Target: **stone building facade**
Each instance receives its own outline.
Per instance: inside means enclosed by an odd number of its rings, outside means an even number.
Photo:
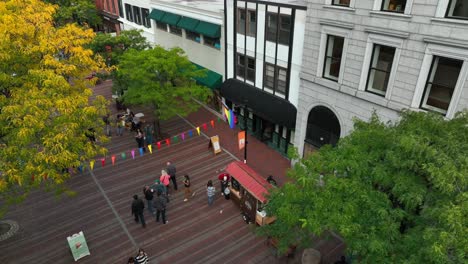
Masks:
[[[404,109],[436,112],[449,119],[468,106],[468,1],[462,0],[308,0],[303,62],[296,123],[295,144],[299,150],[300,154],[304,155],[326,144],[334,144],[353,130],[353,118],[368,120],[375,111],[383,121],[398,120],[400,112]]]

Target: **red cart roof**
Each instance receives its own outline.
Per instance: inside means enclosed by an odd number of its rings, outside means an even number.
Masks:
[[[234,178],[258,200],[264,204],[267,200],[264,195],[268,194],[268,190],[272,186],[260,175],[247,165],[240,161],[234,161],[229,164],[226,168],[226,172],[227,172]]]

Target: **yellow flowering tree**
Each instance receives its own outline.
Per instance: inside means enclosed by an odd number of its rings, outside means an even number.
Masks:
[[[90,73],[102,70],[103,62],[94,58],[92,51],[82,47],[92,41],[94,34],[91,30],[85,30],[73,24],[67,24],[58,28],[54,27],[53,16],[57,7],[38,0],[9,0],[0,2],[0,203],[2,207],[1,216],[10,203],[22,201],[33,187],[44,185],[50,190],[65,191],[64,183],[69,176],[66,168],[77,167],[98,155],[105,155],[105,149],[89,139],[94,132],[97,142],[105,142],[106,138],[102,134],[102,117],[105,113],[108,102],[102,97],[98,96],[89,100],[93,93],[90,88],[95,80],[86,78]]]

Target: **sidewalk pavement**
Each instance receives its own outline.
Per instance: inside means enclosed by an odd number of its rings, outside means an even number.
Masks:
[[[286,172],[290,167],[290,161],[279,153],[254,137],[248,134],[247,139],[247,164],[266,179],[270,174],[277,181],[278,185],[282,185],[287,181]],[[221,114],[214,111],[206,106],[202,106],[198,111],[190,114],[185,118],[193,124],[201,124],[206,123],[210,127],[210,121],[214,119],[215,127],[203,132],[209,136],[213,136],[218,135],[220,140],[221,147],[227,150],[240,160],[244,160],[244,150],[239,150],[237,136],[239,131],[241,131],[237,126],[233,129],[221,118]],[[217,121],[219,116],[221,121]]]

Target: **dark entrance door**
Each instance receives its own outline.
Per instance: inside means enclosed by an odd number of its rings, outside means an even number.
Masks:
[[[330,144],[334,146],[338,142],[341,132],[341,128],[337,117],[331,110],[324,106],[315,106],[310,112],[308,118],[306,136],[304,144],[304,157],[323,146],[323,145]]]

